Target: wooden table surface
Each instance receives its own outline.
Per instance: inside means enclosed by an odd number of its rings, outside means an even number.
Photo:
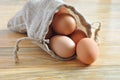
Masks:
[[[100,55],[96,62],[91,65],[86,67],[77,60],[67,61],[59,61],[53,58],[45,52],[35,45],[34,46],[31,42],[23,41],[20,46],[21,47],[19,52],[20,62],[19,64],[15,64],[14,61],[13,51],[15,43],[16,40],[21,37],[26,36],[25,34],[21,34],[9,31],[6,26],[8,21],[24,4],[27,0],[0,0],[0,51],[0,80],[120,80],[120,0],[69,0],[64,0],[73,6],[77,7],[80,12],[86,19],[89,23],[96,22],[94,21],[99,21],[102,23],[102,27],[100,32],[101,40],[101,44],[99,47],[100,51]]]

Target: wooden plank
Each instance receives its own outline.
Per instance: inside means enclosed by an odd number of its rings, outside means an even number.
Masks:
[[[14,47],[17,40],[18,39],[24,37],[28,36],[26,34],[22,34],[10,31],[11,30],[0,30],[0,47]],[[29,41],[23,41],[20,43],[20,47],[35,47],[37,46],[31,43],[33,42]]]
[[[64,64],[71,66],[71,65],[78,66],[86,66],[84,65],[77,60],[75,59],[76,60],[66,61],[60,61],[52,57],[48,54],[39,48],[20,48],[19,53],[18,51],[19,60],[20,58],[20,63],[16,66],[14,62],[13,48],[1,48],[0,51],[0,64],[1,62],[0,68],[9,68],[24,67],[32,67],[34,64],[34,67],[37,67],[42,65],[42,66],[46,65],[50,66],[48,65],[64,66]],[[92,64],[92,66],[105,66],[103,65],[107,66],[105,65],[109,66],[113,65],[120,66],[119,59],[120,57],[119,53],[119,49],[120,47],[116,48],[118,47],[113,48],[115,47],[108,47],[102,46],[104,47],[101,47],[102,52],[101,50],[100,55],[98,59],[95,63]],[[112,48],[112,52],[111,50]]]
[[[77,65],[86,66],[84,65],[77,60],[65,61],[60,61],[52,57],[45,52],[39,48],[21,48],[18,53],[20,61],[20,63],[16,66],[14,61],[13,48],[1,48],[0,51],[0,63],[1,63],[0,67],[1,69],[10,68],[25,67],[33,67],[34,64],[34,67],[44,66],[46,65],[50,66],[48,65],[64,66],[65,64],[68,65],[75,65],[73,66]]]
[[[120,40],[120,35],[119,37],[120,32],[118,28],[118,30],[113,30],[113,32],[110,28],[109,30],[101,30],[100,33],[101,46],[113,46],[111,47],[116,46],[120,46],[120,42],[117,40]]]
[[[4,30],[4,29],[7,29],[7,24],[11,17],[13,17],[18,12],[18,10],[20,10],[22,8],[22,5],[19,4],[12,4],[10,5],[10,3],[6,3],[6,4],[1,4],[1,2],[0,2],[0,17],[1,19],[0,19],[0,30]],[[9,5],[9,8],[8,5]],[[4,0],[5,1],[5,0]],[[10,2],[11,2],[11,1]],[[4,2],[5,3],[5,2]]]
[[[119,80],[120,78],[120,76],[115,74],[120,74],[120,70],[119,66],[98,66],[86,67],[85,69],[85,67],[67,66],[57,66],[53,65],[51,66],[45,66],[38,68],[26,68],[12,69],[8,69],[0,70],[0,79],[5,80],[24,80],[22,79],[27,80],[50,80],[48,79],[53,80],[75,80],[73,79],[80,80]]]

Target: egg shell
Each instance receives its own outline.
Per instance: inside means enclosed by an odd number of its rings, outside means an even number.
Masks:
[[[72,33],[72,31],[73,33],[76,28],[77,28],[76,25],[76,21],[73,16],[69,14],[63,13],[64,14],[57,15],[54,17],[52,22],[53,30],[58,34],[64,35],[68,35]]]
[[[91,64],[96,60],[99,54],[99,51],[97,43],[93,40],[89,38],[84,38],[80,40],[77,45],[76,50],[77,55],[77,59],[79,59],[82,63],[90,65]]]
[[[70,33],[70,38],[77,44],[81,39],[87,37],[85,33],[81,30],[80,29],[76,29],[71,35]]]
[[[50,48],[59,56],[63,58],[68,58],[74,55],[75,53],[75,44],[69,37],[60,35],[55,35],[57,36],[53,36],[50,40]]]
[[[58,15],[62,13],[68,13],[68,11],[66,7],[64,6],[62,6],[62,8],[61,6],[59,10],[56,14]]]

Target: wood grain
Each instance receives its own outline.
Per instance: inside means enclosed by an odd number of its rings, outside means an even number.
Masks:
[[[13,51],[15,43],[17,39],[28,35],[24,34],[17,33],[7,30],[7,23],[10,18],[15,15],[15,14],[24,4],[27,0],[22,0],[18,1],[12,0],[1,0],[0,5],[0,80],[120,80],[120,1],[118,0],[70,0],[66,0],[64,1],[76,7],[82,14],[89,23],[91,23],[97,21],[101,21],[102,25],[100,33],[101,40],[101,44],[99,47],[100,51],[100,55],[96,62],[89,66],[86,66],[78,61],[79,60],[64,61],[60,61],[53,58],[37,46],[33,44],[29,41],[23,41],[20,45],[20,49],[18,53],[20,59],[20,63],[15,65],[14,60]]]

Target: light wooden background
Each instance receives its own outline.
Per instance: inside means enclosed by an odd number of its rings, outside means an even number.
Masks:
[[[95,63],[90,66],[86,67],[77,60],[67,61],[59,61],[51,57],[46,53],[39,48],[37,46],[25,41],[21,43],[21,48],[19,52],[20,61],[19,65],[14,63],[13,50],[15,43],[16,40],[21,37],[25,36],[27,35],[12,32],[8,30],[6,26],[8,21],[17,11],[21,9],[21,8],[27,0],[0,0],[0,80],[120,80],[120,0],[65,0],[65,1],[78,8],[78,9],[83,15],[89,23],[96,22],[94,21],[99,21],[102,23],[102,27],[100,33],[102,43],[101,44],[99,48],[100,48],[100,54],[99,58]]]

